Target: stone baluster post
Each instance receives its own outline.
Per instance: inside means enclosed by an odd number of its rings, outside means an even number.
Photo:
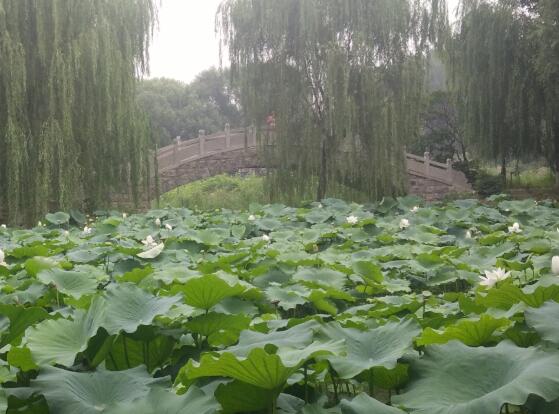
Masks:
[[[452,185],[453,181],[453,173],[452,158],[451,160],[450,158],[446,160],[447,170],[447,180],[448,184]]]
[[[206,141],[205,134],[205,130],[199,130],[198,134],[199,144],[199,154],[200,156],[204,156],[205,154],[205,139]]]
[[[225,125],[225,135],[226,147],[228,150],[231,146],[231,130],[230,125],[231,124],[227,123]]]
[[[175,139],[173,149],[173,164],[176,165],[178,164],[179,160],[178,158],[179,154],[179,149],[181,137],[179,136],[178,135]]]
[[[425,152],[424,155],[424,173],[427,179],[428,178],[430,177],[430,154],[429,152]]]

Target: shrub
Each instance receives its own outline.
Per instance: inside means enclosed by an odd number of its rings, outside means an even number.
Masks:
[[[481,197],[487,197],[496,194],[502,193],[503,189],[503,182],[501,176],[496,176],[490,175],[486,173],[478,173],[477,179],[474,184],[474,188],[478,193]]]
[[[161,198],[161,206],[183,207],[200,210],[211,210],[223,208],[235,210],[247,209],[251,203],[262,203],[266,202],[263,188],[263,177],[254,176],[246,177],[241,177],[225,175],[221,175],[194,182],[175,189],[165,194]]]

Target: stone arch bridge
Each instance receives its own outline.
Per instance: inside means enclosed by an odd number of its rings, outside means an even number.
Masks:
[[[177,140],[174,144],[158,149],[157,158],[159,174],[159,193],[164,193],[185,184],[208,177],[226,173],[233,174],[246,169],[262,169],[266,167],[258,155],[256,133],[255,128],[241,129],[230,129],[226,126],[225,131],[210,135],[206,135],[201,130],[198,138],[181,141]],[[463,173],[453,169],[449,160],[445,165],[431,160],[428,153],[422,156],[405,153],[410,185],[410,193],[422,196],[429,201],[439,199],[451,192],[471,192],[472,190]]]

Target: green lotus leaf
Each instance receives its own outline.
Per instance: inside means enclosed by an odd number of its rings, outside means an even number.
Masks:
[[[276,286],[271,286],[266,289],[265,293],[268,299],[271,303],[275,303],[279,307],[285,310],[295,309],[298,305],[304,305],[308,301],[303,297],[301,296],[299,292],[293,290],[288,286],[284,287]]]
[[[222,354],[217,358],[209,354],[203,355],[199,363],[195,363],[191,359],[186,366],[186,378],[193,379],[204,377],[223,377],[232,378],[252,385],[279,393],[286,383],[289,378],[298,370],[299,366],[285,366],[278,355],[268,354],[264,349],[256,348],[251,351],[246,358],[238,358],[234,355],[228,352]]]
[[[267,345],[272,345],[279,349],[285,348],[292,349],[303,349],[312,344],[314,332],[319,325],[316,321],[312,320],[283,331],[276,331],[269,333],[263,333],[250,330],[246,330],[241,332],[239,341],[237,345],[228,348],[227,351],[241,357],[246,357],[253,348],[263,348]]]
[[[180,291],[184,294],[185,302],[189,305],[201,309],[208,310],[225,298],[239,295],[245,291],[245,287],[240,284],[232,284],[220,277],[212,274],[189,279],[184,285],[180,286]]]
[[[108,343],[107,348],[101,350],[105,355],[107,369],[114,370],[120,370],[144,365],[150,373],[164,365],[169,361],[172,352],[177,342],[175,339],[169,336],[161,335],[145,340],[132,338],[127,334],[122,334],[117,337],[107,337]],[[103,357],[102,354],[97,357]]]
[[[39,257],[41,256],[27,259],[25,263],[25,268],[28,274],[33,277],[37,276],[40,271],[51,269],[58,266],[58,262],[51,258],[47,257]]]
[[[81,246],[68,252],[67,255],[68,259],[74,263],[90,263],[95,262],[99,260],[104,256],[111,252],[113,249],[106,247],[92,247]]]
[[[493,348],[478,347],[469,347],[457,341],[453,341],[446,344],[427,347],[424,358],[411,362],[412,382],[404,393],[393,398],[393,403],[402,405],[415,413],[436,414],[498,414],[504,404],[523,405],[531,394],[537,395],[549,401],[559,398],[559,352],[550,353],[534,348],[520,348],[505,340]]]
[[[320,344],[316,343],[303,350],[284,350],[283,356],[267,353],[264,349],[258,348],[251,350],[246,358],[240,358],[229,352],[225,352],[216,357],[210,354],[204,354],[198,364],[190,360],[184,368],[187,379],[194,379],[204,377],[226,377],[235,379],[279,394],[291,376],[308,360],[316,356],[330,353],[331,348],[338,349],[341,343],[332,343]]]
[[[46,285],[54,285],[55,289],[62,293],[73,297],[77,299],[81,298],[81,296],[93,294],[97,291],[99,281],[94,273],[90,272],[68,271],[54,268],[39,272],[36,278]]]
[[[259,412],[269,408],[271,402],[276,396],[272,390],[265,390],[260,387],[235,380],[226,384],[220,384],[215,393],[216,398],[223,408],[224,414],[247,413]]]
[[[150,325],[156,316],[166,314],[174,305],[179,303],[181,299],[177,296],[167,297],[157,297],[131,284],[123,284],[110,286],[107,291],[105,300],[106,302],[105,317],[102,324],[109,334],[116,334],[122,331],[130,333],[135,332],[140,325]]]
[[[185,328],[191,331],[202,335],[208,337],[213,334],[222,331],[231,331],[240,332],[245,329],[248,329],[251,319],[251,318],[244,315],[232,315],[212,312],[207,314],[201,315],[194,318],[185,324]]]
[[[168,378],[161,378],[155,379],[148,375],[144,368],[140,367],[124,371],[113,372],[100,369],[95,372],[83,373],[69,371],[53,367],[43,367],[36,380],[31,381],[31,389],[45,396],[51,413],[64,414],[96,414],[100,412],[107,412],[113,405],[131,403],[146,396],[153,387],[164,385],[168,383]]]
[[[379,266],[378,266],[373,263],[365,261],[357,261],[353,263],[352,267],[355,272],[362,277],[367,281],[378,283],[382,283],[384,279],[382,272]]]
[[[86,224],[87,220],[86,216],[80,211],[78,210],[73,209],[71,210],[70,211],[70,215],[71,217],[77,224],[82,226]]]
[[[42,308],[36,307],[28,307],[0,304],[0,315],[7,317],[10,323],[9,328],[0,338],[0,348],[7,344],[18,345],[27,328],[40,321],[50,318],[50,316],[47,311]]]
[[[317,403],[305,405],[297,414],[341,414],[341,409],[339,405],[332,407],[328,408],[324,408],[324,402],[317,402]]]
[[[534,328],[541,336],[545,340],[553,343],[559,346],[559,303],[552,301],[544,303],[539,309],[530,309],[525,312],[526,321],[528,325]]]
[[[533,253],[539,255],[545,254],[551,251],[552,246],[551,246],[549,241],[544,240],[540,238],[534,239],[526,241],[520,244],[520,249],[525,252]]]
[[[64,212],[58,212],[56,213],[50,213],[45,216],[46,220],[50,223],[58,226],[64,224],[68,223],[70,219],[70,215]]]
[[[395,368],[399,359],[403,357],[407,352],[413,351],[413,339],[421,333],[420,327],[410,319],[396,323],[390,322],[385,325],[364,332],[353,328],[342,328],[339,324],[331,323],[321,327],[321,333],[330,339],[344,339],[347,347],[347,356],[331,356],[327,358],[341,379],[347,379],[352,378],[364,371],[374,367],[384,367],[390,369]]]
[[[403,388],[401,387],[406,384],[409,379],[409,365],[403,364],[398,363],[396,367],[392,369],[388,369],[384,367],[376,367],[372,368],[372,373],[373,381],[374,385],[387,390]],[[369,373],[365,373],[366,376]]]
[[[293,281],[298,281],[305,282],[311,285],[337,289],[342,290],[348,280],[346,274],[327,268],[300,268],[293,276]]]
[[[25,347],[21,348],[17,347],[11,347],[7,355],[7,359],[8,363],[12,366],[20,369],[25,372],[37,369],[38,367],[33,358],[29,349],[30,348]]]
[[[26,332],[24,341],[30,350],[34,360],[40,365],[60,364],[68,367],[73,365],[76,355],[86,349],[89,339],[95,335],[104,317],[104,304],[102,300],[94,300],[91,305],[90,309],[86,312],[81,310],[76,311],[72,320],[68,319],[49,319],[29,328]]]
[[[351,401],[343,400],[340,405],[342,414],[405,414],[405,412],[397,408],[386,405],[379,401],[365,394],[360,394]]]
[[[537,308],[541,306],[547,301],[552,300],[559,301],[559,284],[552,284],[548,286],[541,285],[528,286],[522,289],[517,286],[510,284],[504,284],[494,288],[490,289],[485,296],[481,296],[477,298],[477,302],[488,308],[492,307],[507,310],[518,303],[522,302],[531,307]]]
[[[230,236],[230,232],[228,229],[218,228],[213,229],[190,230],[187,235],[190,239],[204,245],[209,246],[218,246],[222,241]]]
[[[106,414],[128,414],[132,413],[137,414],[213,414],[218,412],[220,407],[213,396],[209,396],[196,387],[191,386],[185,394],[178,396],[174,392],[157,387],[151,389],[147,395],[133,401],[125,402],[120,402],[110,409],[106,410]]]
[[[435,344],[443,344],[453,340],[458,340],[469,346],[478,346],[487,345],[499,341],[494,335],[496,331],[502,331],[511,325],[511,321],[504,318],[496,319],[484,313],[479,319],[473,320],[464,319],[459,321],[455,324],[447,327],[441,331],[437,331],[431,328],[426,328],[421,335],[416,341],[417,345],[421,346]]]
[[[153,277],[155,280],[159,280],[168,285],[174,282],[183,283],[187,282],[189,279],[200,276],[200,273],[197,271],[189,269],[183,265],[176,266],[168,265],[163,268],[157,270],[153,273]]]

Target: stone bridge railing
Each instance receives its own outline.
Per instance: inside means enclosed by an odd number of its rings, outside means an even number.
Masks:
[[[157,154],[159,172],[162,179],[173,176],[174,181],[178,183],[177,176],[181,172],[171,173],[176,169],[189,163],[199,165],[201,160],[205,158],[215,158],[232,151],[239,155],[243,150],[253,150],[257,145],[256,130],[253,126],[246,129],[231,129],[226,125],[225,131],[206,136],[204,131],[200,131],[198,138],[182,141],[178,139],[174,144],[161,148]],[[471,187],[462,172],[453,169],[450,159],[446,164],[431,160],[429,153],[425,153],[423,157],[412,154],[406,152],[406,159],[407,169],[410,176],[447,186],[449,191],[464,192],[471,192]],[[166,185],[163,183],[162,190],[166,192],[171,184]]]
[[[214,155],[218,153],[243,149],[255,148],[257,144],[256,139],[256,131],[254,128],[242,129],[231,129],[226,126],[225,131],[210,135],[205,135],[204,131],[200,131],[198,138],[181,141],[180,139],[173,144],[159,149],[157,154],[158,166],[160,173],[198,159]]]

